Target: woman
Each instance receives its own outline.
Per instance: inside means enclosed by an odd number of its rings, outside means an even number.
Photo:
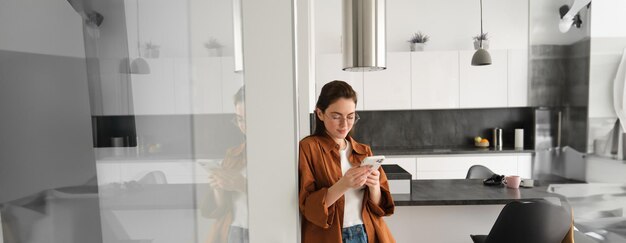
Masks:
[[[300,180],[299,207],[304,219],[302,225],[302,243],[354,243],[377,242],[382,243],[395,242],[382,217],[393,214],[394,204],[389,189],[386,176],[382,169],[374,170],[367,167],[360,167],[360,162],[372,153],[369,146],[356,142],[349,134],[358,119],[356,112],[357,95],[350,85],[343,81],[333,81],[323,86],[317,102],[315,112],[315,133],[300,141],[299,160],[299,176]]]
[[[203,216],[216,219],[210,230],[206,243],[245,243],[249,242],[247,200],[245,142],[240,145],[228,150],[219,168],[212,169],[209,178],[209,182],[213,190],[213,200],[205,202],[203,209]],[[244,90],[242,86],[238,91],[234,97],[235,115],[233,122],[245,136],[246,130],[244,112],[245,107],[244,100]]]

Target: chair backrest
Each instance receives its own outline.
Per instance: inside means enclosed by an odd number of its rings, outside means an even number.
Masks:
[[[488,168],[484,166],[480,165],[474,165],[469,168],[469,169],[466,176],[466,179],[486,179],[491,177],[494,173]]]
[[[528,243],[532,242],[541,243],[559,243],[563,240],[569,229],[571,224],[571,217],[567,211],[561,207],[542,200],[531,202],[512,202],[506,205],[501,212],[498,217],[484,243]]]

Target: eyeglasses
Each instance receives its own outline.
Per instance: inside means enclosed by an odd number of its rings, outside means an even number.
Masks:
[[[348,123],[349,124],[356,124],[360,118],[360,117],[356,112],[345,117],[339,114],[333,114],[329,116],[326,117],[328,117],[334,122],[338,124],[343,124],[346,120]],[[323,114],[326,115],[326,113]]]

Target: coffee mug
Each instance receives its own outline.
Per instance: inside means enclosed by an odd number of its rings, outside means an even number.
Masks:
[[[534,180],[532,179],[525,179],[521,180],[520,186],[523,187],[533,187],[534,185]]]
[[[519,188],[521,180],[522,179],[518,176],[506,176],[504,181],[502,182],[509,188]]]

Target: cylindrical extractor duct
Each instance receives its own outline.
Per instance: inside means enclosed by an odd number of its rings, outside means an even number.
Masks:
[[[376,71],[386,69],[386,30],[385,23],[386,13],[385,0],[343,0],[343,70],[348,71]]]

